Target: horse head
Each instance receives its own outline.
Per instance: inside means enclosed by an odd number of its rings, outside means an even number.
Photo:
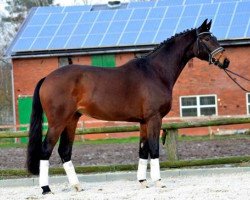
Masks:
[[[230,62],[224,52],[224,48],[220,45],[217,39],[210,31],[212,20],[211,20],[207,24],[207,19],[206,19],[199,28],[196,29],[196,34],[197,36],[196,41],[193,47],[193,51],[196,57],[202,60],[205,60],[212,64],[216,65],[223,69],[227,68],[229,66]]]

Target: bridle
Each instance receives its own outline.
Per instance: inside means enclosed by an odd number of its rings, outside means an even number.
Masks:
[[[219,59],[217,60],[213,57],[217,54],[224,51],[224,48],[223,47],[219,47],[213,50],[212,50],[204,43],[202,43],[209,53],[209,64],[219,65],[217,66],[222,67],[219,64]],[[201,41],[200,36],[206,34],[208,34],[212,36],[212,33],[210,32],[204,32],[198,33],[197,29],[196,31],[197,37],[196,43],[197,42],[198,55],[200,53],[199,51],[200,47],[199,49]]]
[[[217,54],[224,51],[224,49],[223,47],[219,47],[213,50],[209,50],[211,49],[204,43],[202,43],[208,52],[210,52],[209,55],[209,64],[213,64],[218,66],[222,69],[224,70],[228,77],[244,91],[246,92],[250,92],[250,90],[248,90],[243,87],[237,82],[235,78],[232,77],[229,73],[233,74],[234,75],[239,77],[240,78],[245,80],[246,81],[250,82],[250,79],[244,77],[236,73],[231,71],[224,67],[219,62],[220,56],[217,60],[213,57]],[[198,33],[197,29],[196,31],[197,37],[197,42],[198,56],[200,52],[199,52],[201,40],[200,37],[201,35],[208,34],[212,36],[212,33],[210,32],[204,32]]]

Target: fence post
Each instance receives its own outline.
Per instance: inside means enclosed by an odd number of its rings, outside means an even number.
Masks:
[[[178,129],[172,129],[166,130],[166,129],[162,131],[166,132],[164,133],[166,136],[166,149],[168,157],[169,162],[170,161],[174,161],[178,160],[177,145]]]

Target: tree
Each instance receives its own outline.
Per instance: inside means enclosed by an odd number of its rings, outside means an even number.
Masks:
[[[0,16],[0,38],[1,42],[0,47],[0,125],[13,124],[13,117],[12,86],[11,73],[12,67],[10,61],[5,59],[4,54],[7,47],[10,43],[17,31],[26,16],[28,12],[32,7],[43,6],[47,6],[53,4],[52,0],[10,0],[7,2],[8,6],[6,8],[9,14],[5,16]]]

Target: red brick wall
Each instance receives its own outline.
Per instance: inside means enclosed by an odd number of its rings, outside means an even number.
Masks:
[[[34,58],[30,59],[12,59],[13,65],[14,89],[15,103],[17,125],[18,123],[18,119],[17,104],[17,100],[19,95],[26,95],[30,96],[33,95],[34,89],[38,81],[49,73],[58,68],[58,58]]]

